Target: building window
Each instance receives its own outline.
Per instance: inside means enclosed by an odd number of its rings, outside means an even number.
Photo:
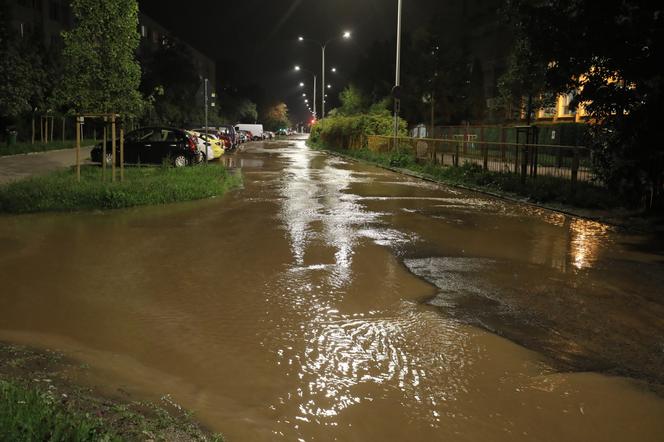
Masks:
[[[563,96],[561,114],[561,116],[570,116],[575,115],[576,112],[571,111],[570,108],[570,104],[574,99],[576,95],[574,92],[573,93],[567,94]]]

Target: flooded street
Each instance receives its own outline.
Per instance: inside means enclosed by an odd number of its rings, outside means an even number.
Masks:
[[[226,161],[243,172],[244,188],[217,199],[180,205],[109,212],[0,217],[0,340],[58,349],[90,366],[90,382],[106,385],[109,392],[125,391],[135,399],[158,400],[165,395],[195,413],[195,417],[230,441],[515,441],[659,441],[664,433],[664,396],[656,391],[664,382],[664,266],[661,243],[647,236],[629,235],[603,225],[440,186],[312,151],[298,141],[291,143],[256,143]]]

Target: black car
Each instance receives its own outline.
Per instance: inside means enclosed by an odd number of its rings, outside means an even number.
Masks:
[[[144,127],[125,134],[124,147],[124,162],[131,164],[145,163],[152,164],[162,164],[166,159],[176,167],[183,167],[187,165],[195,164],[200,161],[200,156],[195,139],[182,130],[164,127]],[[91,151],[91,158],[93,162],[102,163],[102,142]],[[112,141],[107,139],[106,148],[106,165],[112,165]],[[116,162],[119,162],[120,143],[116,142]]]

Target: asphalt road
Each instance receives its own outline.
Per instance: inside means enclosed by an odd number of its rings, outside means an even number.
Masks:
[[[45,174],[60,169],[72,166],[76,164],[76,154],[75,149],[62,150],[38,153],[0,157],[0,185],[32,176]],[[83,165],[89,163],[91,147],[81,148],[81,157]]]

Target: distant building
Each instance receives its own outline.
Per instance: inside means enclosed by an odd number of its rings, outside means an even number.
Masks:
[[[484,122],[501,122],[513,118],[498,106],[499,100],[498,82],[509,67],[509,59],[514,41],[511,29],[499,18],[500,10],[505,6],[506,0],[450,0],[446,5],[445,12],[450,22],[465,23],[465,37],[464,46],[468,56],[471,90],[471,96],[484,103],[483,107],[479,102],[474,112],[477,120]],[[539,121],[557,121],[583,122],[587,116],[583,105],[573,112],[570,108],[570,104],[576,94],[572,93],[557,97],[553,106],[535,111],[535,119]],[[521,118],[525,120],[525,108],[521,113]]]
[[[68,0],[9,0],[13,28],[22,39],[36,32],[43,34],[44,44],[48,49],[54,46],[61,47],[62,43],[61,32],[72,28],[75,24]],[[143,13],[139,13],[139,26],[138,31],[141,37],[139,51],[147,51],[156,49],[159,45],[164,44],[167,38],[173,38],[171,32]],[[212,93],[216,84],[216,66],[215,61],[185,42],[181,41],[191,52],[196,69],[201,79],[208,78]]]

